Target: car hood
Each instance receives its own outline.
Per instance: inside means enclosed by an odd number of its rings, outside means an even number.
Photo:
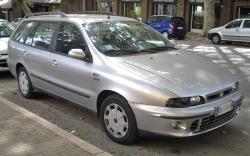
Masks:
[[[221,32],[224,27],[222,26],[223,27],[219,27],[209,30],[208,34],[209,33],[216,33]]]
[[[7,50],[9,37],[5,38],[0,38],[0,54],[7,54]]]
[[[177,51],[163,52],[154,54],[142,55],[138,55],[123,57],[109,57],[109,59],[117,64],[126,68],[136,74],[171,92],[177,96],[182,97],[199,95],[204,96],[208,94],[228,87],[234,84],[238,79],[238,77],[234,75],[228,70],[225,69],[219,65],[212,62],[203,57],[193,54],[189,52],[179,50]]]

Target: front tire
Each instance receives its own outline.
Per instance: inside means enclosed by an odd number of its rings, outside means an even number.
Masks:
[[[33,90],[32,83],[26,70],[24,67],[20,67],[17,74],[18,78],[18,83],[19,89],[23,97],[30,99],[31,98],[34,96],[34,92]]]
[[[215,44],[220,44],[221,40],[221,39],[220,35],[216,34],[215,33],[212,37],[212,43]]]
[[[106,98],[103,102],[101,108],[101,118],[102,122],[105,132],[108,136],[110,138],[114,141],[121,144],[130,144],[134,142],[137,138],[138,137],[136,120],[133,112],[128,103],[125,99],[118,95],[114,94]]]

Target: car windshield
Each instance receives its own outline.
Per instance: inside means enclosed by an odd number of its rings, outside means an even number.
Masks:
[[[148,26],[139,22],[135,21],[107,21],[105,22],[96,22],[85,24],[83,26],[87,33],[89,37],[93,43],[99,51],[106,55],[112,56],[116,56],[136,54],[142,54],[151,52],[153,53],[163,51],[165,51],[169,49],[173,49],[174,46],[164,37],[158,33]]]
[[[0,38],[6,37],[10,37],[10,36],[12,33],[14,29],[12,25],[7,22],[0,22]]]

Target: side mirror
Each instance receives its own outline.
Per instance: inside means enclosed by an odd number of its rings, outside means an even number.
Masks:
[[[71,49],[68,53],[68,55],[69,57],[81,60],[83,60],[87,57],[86,56],[85,52],[81,49]]]

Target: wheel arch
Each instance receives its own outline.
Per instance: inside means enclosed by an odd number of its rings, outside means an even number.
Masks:
[[[100,117],[100,111],[102,103],[107,97],[112,95],[116,94],[120,96],[128,102],[128,101],[124,96],[117,92],[112,90],[104,90],[100,92],[97,98],[96,105],[97,105],[96,109],[97,107],[97,116]]]
[[[16,66],[15,71],[17,75],[19,70],[22,66],[23,67],[25,68],[25,66],[21,63],[17,63]]]

